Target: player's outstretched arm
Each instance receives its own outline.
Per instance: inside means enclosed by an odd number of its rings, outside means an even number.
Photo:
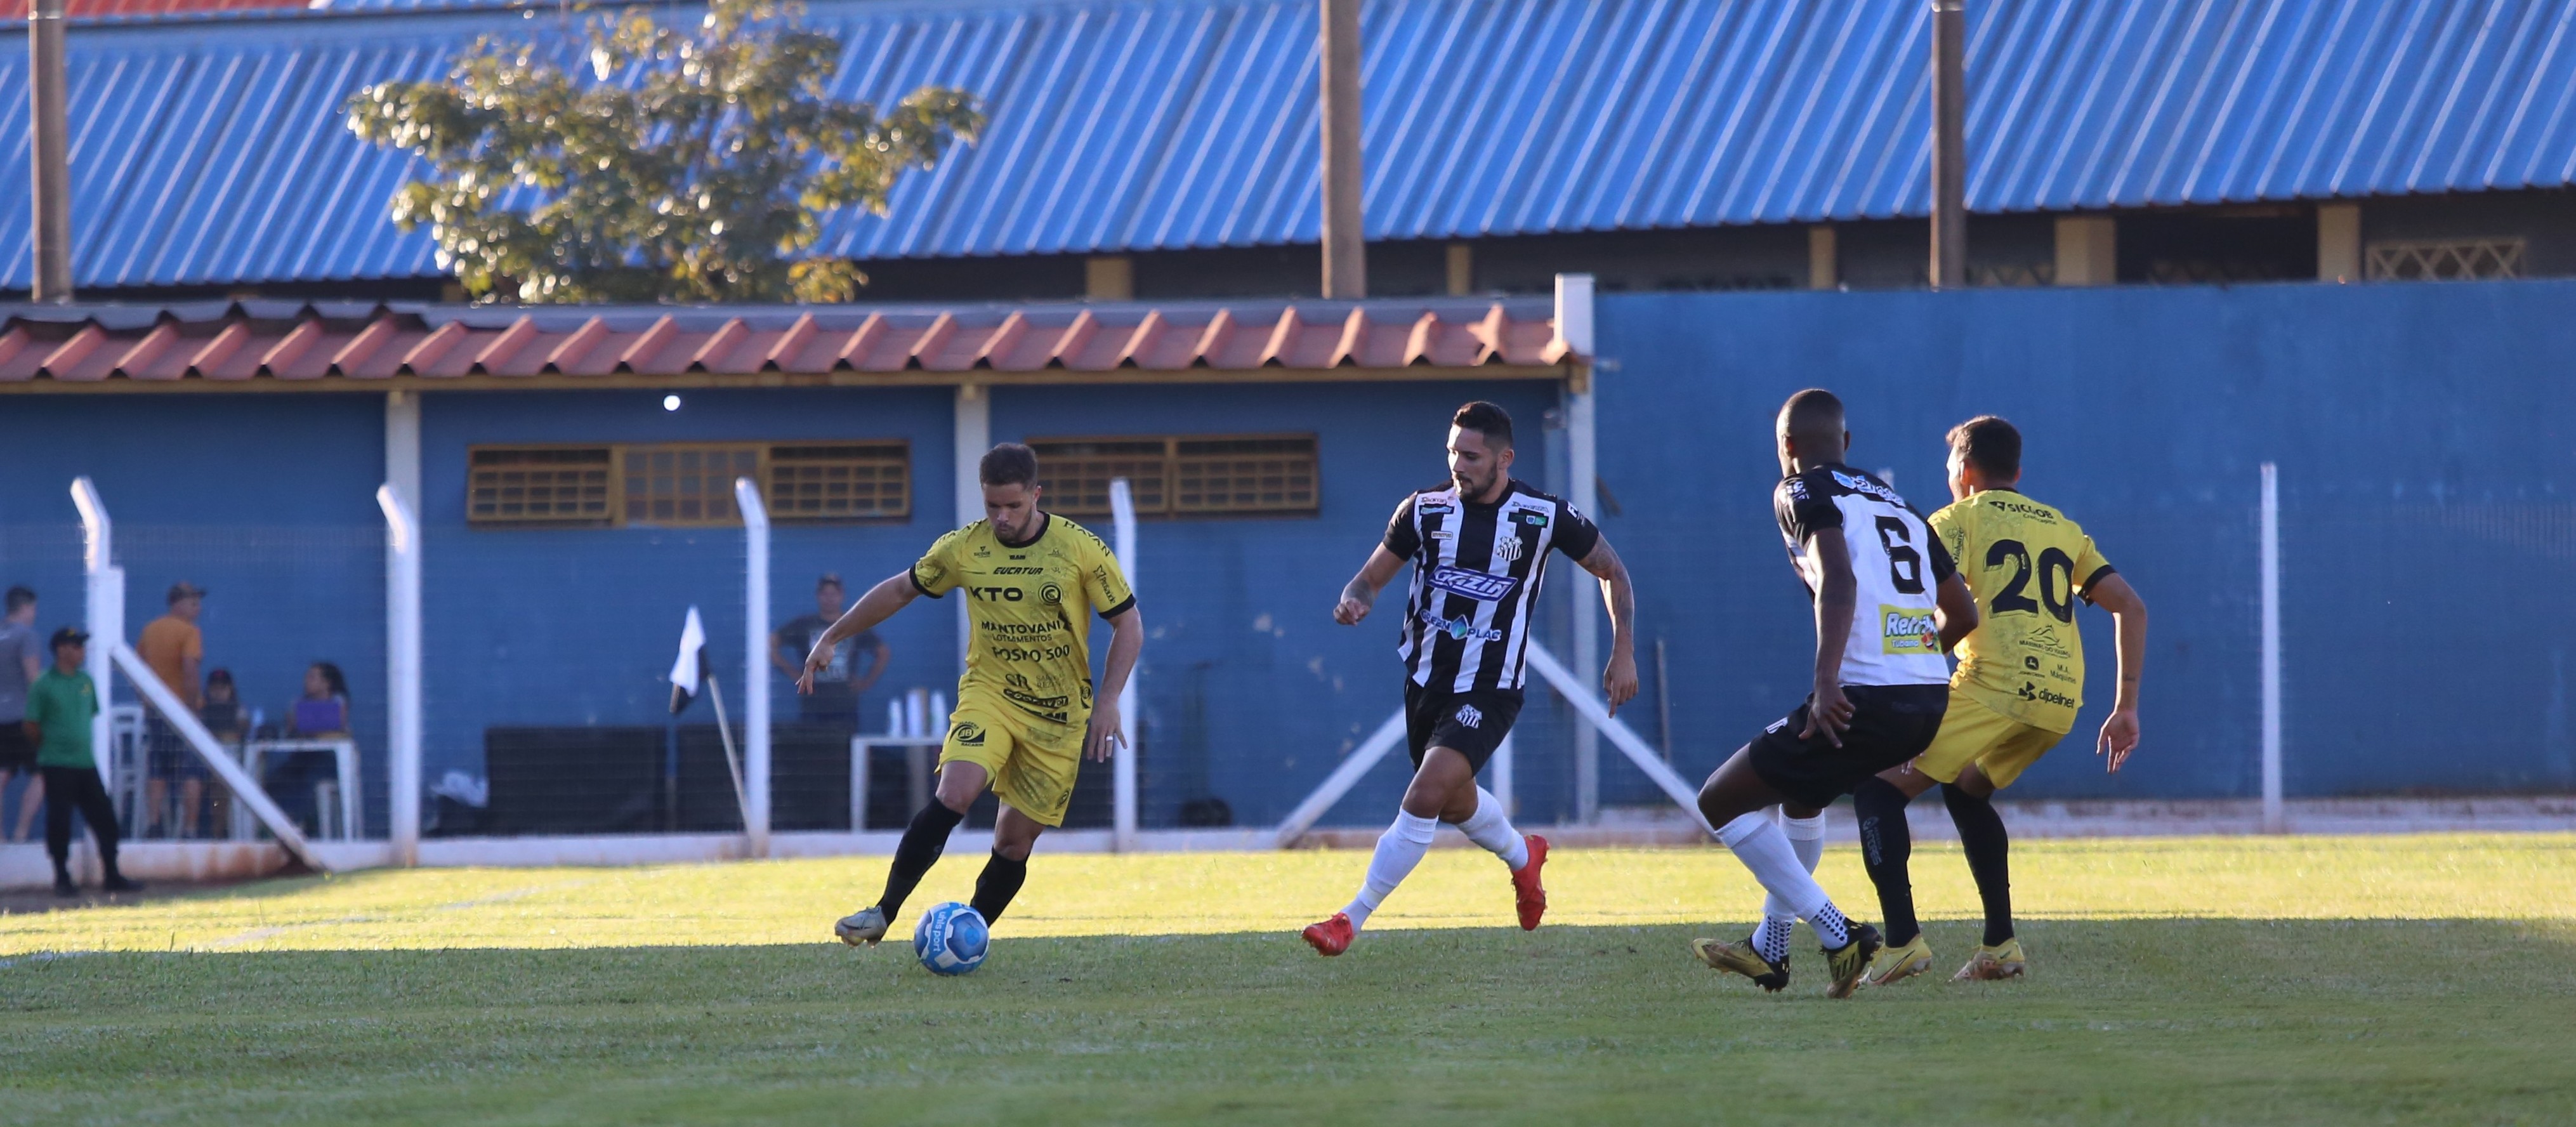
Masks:
[[[1941,582],[1936,593],[1936,617],[1940,642],[1945,652],[1954,650],[1979,624],[1979,615],[1973,594],[1959,574],[1955,572]]]
[[[1403,566],[1404,560],[1381,543],[1374,550],[1362,568],[1346,586],[1333,612],[1336,623],[1354,626],[1368,615],[1378,594]]]
[[[921,593],[910,572],[906,571],[890,577],[874,586],[820,636],[806,657],[803,670],[797,681],[798,692],[810,694],[816,676],[830,664],[834,650],[840,641],[872,629],[912,602]]]
[[[1605,536],[1598,540],[1592,550],[1579,562],[1582,567],[1600,581],[1602,595],[1613,629],[1611,654],[1605,666],[1602,682],[1609,713],[1614,716],[1619,708],[1637,695],[1639,685],[1634,656],[1634,592],[1628,570]]]
[[[1838,733],[1849,728],[1854,710],[1838,682],[1857,608],[1857,581],[1842,528],[1820,528],[1811,534],[1806,545],[1807,557],[1816,562],[1814,611],[1817,639],[1813,694],[1807,723],[1800,733],[1801,740],[1820,734],[1837,747],[1842,746]]]
[[[2144,602],[2117,572],[2102,577],[2085,592],[2087,598],[2113,615],[2117,657],[2118,684],[2113,712],[2104,724],[2097,742],[2097,754],[2105,756],[2106,771],[2117,772],[2137,745],[2140,737],[2137,711],[2145,650],[2147,613]]]
[[[1108,620],[1113,628],[1113,636],[1106,660],[1105,674],[1095,700],[1085,738],[1085,756],[1095,762],[1105,762],[1110,759],[1115,746],[1123,742],[1119,701],[1141,652],[1144,635],[1139,610],[1131,605]]]

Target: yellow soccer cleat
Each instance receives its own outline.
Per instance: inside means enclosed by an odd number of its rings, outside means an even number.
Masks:
[[[1851,997],[1868,969],[1872,958],[1883,947],[1883,941],[1877,929],[1867,924],[1852,922],[1848,924],[1849,941],[1844,947],[1825,950],[1832,979],[1826,992],[1828,998],[1842,999]]]
[[[1955,975],[1953,981],[1992,981],[2022,977],[2027,968],[2026,956],[2016,937],[1998,946],[1981,946]]]
[[[1861,984],[1872,987],[1888,986],[1928,971],[1934,957],[1923,936],[1919,933],[1903,947],[1880,951]]]
[[[1778,992],[1789,984],[1789,972],[1787,961],[1772,963],[1762,957],[1748,940],[1726,941],[1709,938],[1694,939],[1691,946],[1694,956],[1711,968],[1744,976],[1771,992]]]

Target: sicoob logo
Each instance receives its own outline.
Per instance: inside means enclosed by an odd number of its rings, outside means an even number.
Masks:
[[[1444,565],[1434,570],[1429,580],[1430,585],[1438,589],[1481,601],[1497,601],[1509,595],[1515,588],[1517,581],[1510,576],[1496,575]]]

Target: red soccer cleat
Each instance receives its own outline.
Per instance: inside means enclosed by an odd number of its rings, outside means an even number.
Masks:
[[[1539,925],[1547,907],[1547,896],[1541,881],[1541,869],[1547,856],[1548,842],[1544,837],[1529,834],[1525,839],[1528,851],[1528,861],[1522,868],[1511,872],[1511,878],[1516,894],[1516,906],[1520,925],[1525,931],[1533,930]]]
[[[1354,930],[1346,914],[1339,911],[1327,920],[1305,927],[1300,936],[1320,954],[1327,957],[1337,956],[1348,949],[1354,938]]]

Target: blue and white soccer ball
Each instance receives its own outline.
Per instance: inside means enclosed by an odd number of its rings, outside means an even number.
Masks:
[[[921,913],[913,940],[914,951],[921,964],[932,973],[947,976],[968,974],[978,968],[988,955],[989,933],[986,922],[976,910],[965,904],[947,901]]]

